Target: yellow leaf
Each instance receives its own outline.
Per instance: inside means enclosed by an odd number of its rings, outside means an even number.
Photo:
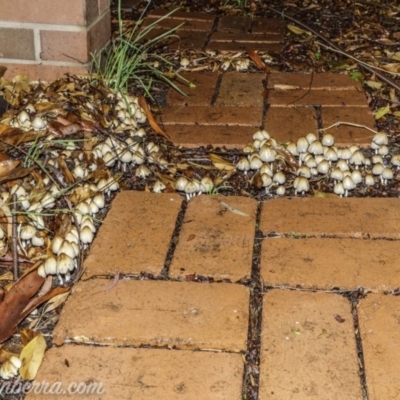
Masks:
[[[365,80],[365,85],[366,84],[371,88],[377,90],[381,89],[382,85],[382,82],[378,82],[370,80],[366,81]]]
[[[298,35],[299,34],[304,34],[311,35],[311,32],[304,30],[292,24],[288,24],[287,27],[291,32]]]
[[[60,305],[64,303],[69,294],[69,292],[65,292],[55,296],[48,301],[44,307],[44,313],[47,313],[54,310],[55,309]]]
[[[225,160],[219,156],[215,154],[210,154],[209,157],[212,162],[216,168],[220,170],[224,170],[229,171],[234,169],[235,167],[234,165]]]
[[[335,198],[339,197],[339,196],[333,193],[328,193],[315,190],[314,191],[314,196],[320,198]]]
[[[389,104],[388,104],[384,107],[382,107],[375,112],[374,116],[376,120],[380,119],[381,118],[387,114],[390,114],[391,111],[390,110]]]
[[[32,339],[23,349],[20,356],[22,363],[20,370],[20,374],[23,380],[31,380],[35,379],[38,370],[42,362],[46,348],[46,344],[45,340],[41,334]]]

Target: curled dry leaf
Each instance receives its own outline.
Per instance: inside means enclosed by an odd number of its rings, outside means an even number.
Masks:
[[[139,104],[143,109],[145,113],[149,123],[152,129],[157,133],[169,139],[169,137],[165,131],[163,131],[154,118],[149,107],[148,106],[146,101],[144,97],[140,96],[138,99]]]
[[[31,380],[35,379],[38,370],[42,362],[46,348],[46,343],[44,337],[40,334],[33,338],[23,349],[20,356],[22,363],[21,367],[19,371],[22,379],[27,380]]]

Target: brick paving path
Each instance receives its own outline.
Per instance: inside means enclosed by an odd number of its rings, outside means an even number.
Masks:
[[[400,285],[399,209],[397,199],[281,198],[258,204],[255,200],[242,197],[198,196],[186,204],[178,194],[153,194],[141,192],[122,192],[116,197],[85,262],[86,271],[82,279],[73,289],[54,332],[54,347],[48,351],[37,377],[37,381],[62,382],[65,388],[71,382],[101,383],[106,391],[102,396],[83,395],[79,398],[132,399],[241,399],[244,386],[258,386],[258,399],[398,399],[400,391],[398,360],[400,356],[400,320],[398,292]],[[373,119],[360,86],[344,75],[314,75],[272,73],[267,81],[262,74],[227,72],[221,75],[208,73],[186,74],[198,86],[186,99],[170,91],[161,118],[174,143],[190,146],[209,144],[241,147],[249,141],[254,130],[263,125],[278,141],[287,141],[339,121],[359,122],[374,128]],[[174,18],[187,20],[181,47],[188,43],[223,50],[247,48],[256,43],[276,51],[282,41],[281,22],[222,17],[217,21],[209,14],[178,14]],[[333,132],[340,144],[368,144],[371,134],[365,129],[343,126]],[[250,348],[259,353],[260,368],[245,370],[244,356]],[[113,277],[117,268],[123,277],[112,290],[102,292]],[[258,335],[262,338],[260,347],[254,350],[249,339]],[[250,314],[262,321],[260,326],[253,326]],[[294,104],[310,86],[312,78],[312,87],[309,94]],[[290,85],[299,89],[279,90],[279,85]],[[143,273],[154,275],[154,280],[143,279]],[[54,398],[31,394],[27,398]],[[224,203],[242,212],[231,212]],[[171,19],[164,21],[165,27],[171,27]],[[56,399],[70,398],[57,394]],[[243,29],[252,31],[244,36]]]

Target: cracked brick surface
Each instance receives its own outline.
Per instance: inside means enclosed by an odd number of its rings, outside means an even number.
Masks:
[[[182,349],[211,349],[237,351],[246,350],[248,323],[249,301],[249,289],[240,285],[220,283],[210,284],[187,282],[121,280],[111,291],[101,292],[102,288],[107,285],[108,281],[92,279],[88,281],[81,281],[75,287],[63,310],[59,321],[53,333],[53,343],[61,344],[68,340],[95,344],[173,346]]]
[[[170,277],[175,278],[184,278],[188,275],[197,274],[203,276],[212,277],[217,280],[228,279],[234,282],[250,276],[251,272],[257,202],[252,199],[241,197],[209,196],[198,196],[190,201],[183,223],[180,236],[170,268]],[[240,215],[227,209],[223,204],[227,204],[245,215]]]
[[[273,290],[264,294],[261,342],[260,385],[259,400],[274,399],[301,399],[314,398],[332,400],[343,398],[355,400],[361,400],[361,388],[358,373],[358,364],[350,301],[338,295],[323,293],[309,293],[294,291]]]
[[[95,390],[93,394],[57,395],[30,394],[25,398],[30,399],[44,398],[49,399],[67,399],[74,398],[85,399],[130,400],[135,399],[146,400],[183,398],[187,400],[211,399],[232,400],[241,398],[241,388],[243,372],[243,363],[242,356],[238,354],[182,351],[161,349],[143,349],[79,346],[70,344],[51,349],[47,352],[36,381],[40,382],[44,381],[50,384],[61,383],[63,390],[73,389],[72,383],[85,383],[94,389],[96,384],[103,393],[97,395]]]
[[[368,400],[379,400],[383,399],[394,400],[399,398],[400,388],[398,362],[400,355],[400,333],[399,329],[400,317],[400,298],[391,295],[375,294],[370,294],[365,298],[360,300],[358,307],[360,334],[362,340],[368,392]]]
[[[118,194],[112,203],[111,209],[101,227],[91,247],[89,255],[85,261],[85,276],[114,274],[116,269],[123,273],[139,274],[141,271],[158,275],[163,268],[178,215],[181,208],[182,198],[176,194],[159,194],[131,191],[125,191]]]
[[[264,203],[261,212],[260,229],[267,235],[288,235],[293,237],[310,236],[326,236],[356,238],[379,238],[396,239],[400,238],[400,211],[398,205],[398,199],[392,198],[311,198],[293,198],[275,199]]]

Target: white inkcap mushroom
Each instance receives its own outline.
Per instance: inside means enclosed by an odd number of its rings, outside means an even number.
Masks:
[[[190,64],[190,60],[186,57],[182,57],[180,61],[180,66],[184,68],[188,67]]]
[[[271,163],[271,162],[275,161],[277,153],[276,152],[274,149],[268,146],[263,146],[260,150],[259,154],[260,158],[263,162],[267,162]]]
[[[57,270],[58,274],[60,274],[64,275],[71,271],[75,268],[74,260],[66,254],[64,253],[60,253],[57,257]]]
[[[374,154],[371,160],[373,164],[377,164],[378,163],[384,164],[384,161],[381,155],[378,154]]]
[[[175,183],[175,189],[178,191],[185,191],[185,188],[188,182],[188,179],[186,177],[182,176],[178,178]]]
[[[351,149],[347,147],[342,149],[341,150],[341,154],[340,158],[344,160],[350,160],[351,157],[353,153]]]
[[[301,166],[297,169],[296,174],[298,176],[302,176],[306,178],[310,178],[311,176],[311,172],[309,168],[307,166],[303,165],[304,166]]]
[[[79,241],[78,237],[74,232],[70,231],[66,233],[65,240],[71,243],[73,242],[78,243]],[[59,251],[62,252],[62,250]]]
[[[28,114],[25,110],[22,110],[18,115],[18,119],[20,124],[24,124],[26,121],[30,121],[30,118]]]
[[[342,171],[346,171],[350,169],[349,165],[348,164],[344,159],[340,159],[336,164],[336,168],[338,168]]]
[[[317,166],[317,172],[324,175],[328,173],[330,168],[329,162],[325,160],[322,160]]]
[[[386,145],[388,145],[388,137],[386,133],[384,132],[379,132],[375,134],[372,140],[372,143],[374,143],[379,146]]]
[[[306,138],[309,144],[310,144],[318,140],[317,136],[313,133],[308,133],[306,136]]]
[[[103,194],[102,193],[98,193],[93,197],[92,201],[95,202],[99,209],[101,209],[105,207],[105,199]]]
[[[11,379],[12,378],[18,375],[18,371],[22,365],[22,362],[20,358],[16,356],[13,355],[1,365],[0,370],[0,377],[5,380]]]
[[[307,152],[309,145],[309,144],[308,140],[304,137],[300,137],[297,141],[297,143],[296,144],[298,153],[303,153]]]
[[[352,164],[355,165],[356,169],[359,169],[357,168],[365,163],[365,158],[363,154],[360,150],[356,150],[352,155],[349,161],[351,165]]]
[[[255,153],[250,156],[250,169],[254,170],[258,170],[264,164],[257,153]]]
[[[334,137],[330,134],[325,134],[322,139],[322,141],[321,141],[324,146],[330,147],[334,145]]]
[[[299,177],[296,177],[293,183],[293,185],[295,189],[295,196],[298,193],[304,194],[304,193],[309,191],[310,189],[310,187],[308,179],[302,176],[297,176]]]
[[[259,130],[253,134],[253,140],[259,140],[261,141],[265,139],[269,139],[270,137],[269,133],[263,129],[261,129]]]
[[[255,150],[254,145],[250,143],[248,144],[244,147],[243,152],[247,154],[249,153],[249,154],[254,152]]]
[[[33,226],[29,224],[22,226],[20,233],[20,239],[26,241],[30,241],[37,231],[37,229]]]
[[[288,142],[286,146],[286,149],[294,156],[298,156],[299,154],[298,150],[297,149],[297,145],[293,142]]]
[[[311,169],[317,167],[317,163],[314,157],[310,154],[306,154],[306,156],[303,160],[306,166]]]
[[[356,186],[351,177],[349,176],[345,176],[342,183],[345,190],[345,197],[347,197],[348,193],[349,190],[353,190]]]
[[[236,165],[236,168],[239,170],[247,172],[250,168],[250,164],[247,158],[243,157],[242,158],[241,157]]]
[[[375,180],[373,176],[374,175],[372,175],[368,173],[369,174],[366,174],[364,179],[366,187],[367,186],[374,186],[375,184]]]
[[[359,146],[358,146],[354,144],[350,146],[349,149],[350,150],[352,154],[357,151],[360,150]]]
[[[385,168],[383,164],[379,163],[378,163],[374,165],[372,169],[372,174],[377,176],[381,176],[382,173],[384,169]]]
[[[342,171],[338,168],[333,168],[330,173],[330,178],[334,180],[336,184],[338,181],[342,181],[344,177],[343,171]]]
[[[34,129],[35,130],[40,130],[46,128],[47,124],[45,120],[41,117],[36,115],[32,121],[32,126]]]
[[[142,164],[138,166],[135,172],[135,175],[139,178],[143,178],[141,179],[148,177],[151,173],[150,169],[146,166]]]
[[[328,162],[334,162],[338,160],[338,156],[336,152],[333,148],[328,148],[328,149],[325,154],[325,157]]]
[[[281,185],[285,183],[286,182],[286,178],[284,173],[281,171],[279,171],[275,173],[273,177],[273,182],[275,182]]]
[[[271,177],[273,176],[273,172],[269,164],[263,164],[259,170],[259,172],[262,176],[262,174],[266,174],[270,176]]]
[[[400,153],[396,154],[394,154],[391,159],[391,161],[392,165],[396,166],[397,169],[399,169],[400,165]]]
[[[200,185],[195,181],[190,181],[186,184],[185,189],[186,196],[188,200],[194,195],[198,192],[200,191]]]
[[[36,233],[32,238],[31,240],[32,246],[36,247],[40,247],[44,245],[45,244],[45,240],[43,236],[42,236],[40,232],[36,232]]]
[[[321,142],[317,140],[310,144],[308,148],[308,152],[309,152],[314,155],[323,154],[324,152],[323,146]]]
[[[351,177],[355,185],[357,185],[361,183],[362,181],[362,175],[360,171],[358,170],[353,170],[351,173]]]
[[[200,189],[201,191],[206,193],[210,193],[214,187],[214,185],[213,180],[209,177],[205,176],[207,177],[203,177],[200,182]]]
[[[161,181],[157,180],[156,181],[153,186],[153,192],[156,193],[161,193],[166,187]]]
[[[58,271],[57,270],[57,261],[55,257],[51,256],[49,256],[45,261],[43,265],[44,270],[47,276],[48,275],[56,275]]]
[[[93,241],[94,237],[94,233],[92,231],[89,226],[82,226],[80,230],[80,239],[83,244],[89,244]]]
[[[271,176],[270,176],[266,174],[262,174],[261,176],[262,184],[263,187],[268,188],[272,185],[272,180]]]
[[[96,232],[96,228],[91,217],[87,215],[88,216],[84,216],[80,225],[80,229],[84,229],[82,228],[87,227],[94,233]]]
[[[380,146],[378,150],[378,154],[382,156],[385,156],[389,154],[389,149],[387,145],[383,145],[381,146]]]
[[[286,190],[285,187],[286,186],[278,186],[276,190],[276,194],[279,196],[281,196],[285,195]]]
[[[382,182],[385,186],[386,185],[388,180],[393,179],[393,172],[390,167],[385,167],[383,171],[381,176]]]
[[[339,182],[335,184],[333,189],[334,193],[340,196],[341,197],[345,194],[345,190],[342,182]]]

